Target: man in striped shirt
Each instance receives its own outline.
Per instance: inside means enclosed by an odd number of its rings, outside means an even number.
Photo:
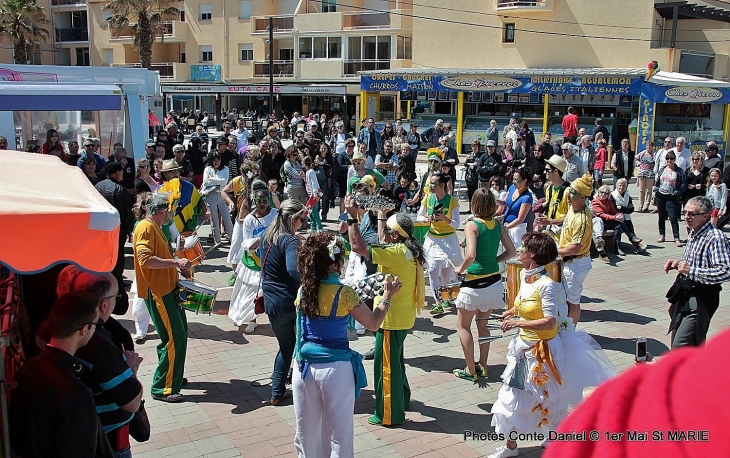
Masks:
[[[719,306],[719,295],[722,283],[730,280],[730,245],[725,235],[710,223],[710,213],[713,206],[707,197],[699,196],[690,199],[685,206],[685,220],[690,233],[684,253],[679,260],[669,259],[665,265],[665,273],[677,269],[679,274],[666,296],[671,305],[669,312],[672,319],[669,330],[672,334],[672,348],[684,346],[698,346],[705,341],[711,318]]]

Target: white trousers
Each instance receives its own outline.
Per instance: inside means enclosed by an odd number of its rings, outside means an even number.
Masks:
[[[132,311],[135,321],[136,334],[147,336],[147,334],[151,318],[145,302],[143,298],[138,297],[137,292],[137,283],[135,278],[130,290],[133,302],[132,307]]]
[[[297,430],[295,436],[295,447],[300,458],[347,458],[354,457],[354,419],[355,381],[351,363],[347,361],[312,364],[304,381],[295,360],[292,380],[294,407]]]
[[[220,215],[229,238],[233,238],[233,226],[229,212],[228,206],[221,196],[220,192],[213,192],[206,197],[206,203],[211,213],[211,224],[213,228],[213,234],[215,243],[221,243],[221,230],[218,216]]]

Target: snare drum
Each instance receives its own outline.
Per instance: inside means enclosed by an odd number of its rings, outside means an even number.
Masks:
[[[218,291],[214,288],[201,282],[193,280],[180,280],[178,283],[178,305],[185,310],[197,313],[206,313],[211,314]]]
[[[185,239],[184,247],[175,251],[176,257],[180,259],[189,259],[192,263],[192,265],[197,265],[201,263],[203,259],[204,253],[203,249],[198,236],[197,235],[193,235]]]
[[[437,289],[442,301],[447,301],[454,302],[458,295],[460,288],[460,283],[450,283],[446,284],[440,285]]]
[[[507,268],[507,286],[506,290],[507,298],[506,302],[509,309],[514,306],[514,300],[519,290],[520,284],[520,273],[523,269],[522,263],[515,258],[514,258],[506,262]],[[562,282],[562,270],[563,264],[562,259],[559,257],[545,267],[551,278],[556,282]]]

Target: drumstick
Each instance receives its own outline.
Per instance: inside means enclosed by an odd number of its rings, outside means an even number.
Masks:
[[[207,254],[208,254],[216,248],[215,246],[213,247],[212,247],[206,251],[201,255],[197,257],[192,260],[193,262],[198,260],[199,259],[204,259]]]
[[[483,344],[490,343],[490,342],[504,337],[511,336],[511,335],[504,334],[502,335],[494,336],[490,336],[478,337],[478,342],[479,344]]]

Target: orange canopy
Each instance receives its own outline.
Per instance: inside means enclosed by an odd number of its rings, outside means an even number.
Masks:
[[[9,151],[0,151],[0,236],[0,262],[15,272],[27,274],[40,272],[58,263],[73,263],[86,270],[97,272],[110,272],[116,263],[120,218],[117,210],[102,197],[78,167],[66,165],[55,156]]]

